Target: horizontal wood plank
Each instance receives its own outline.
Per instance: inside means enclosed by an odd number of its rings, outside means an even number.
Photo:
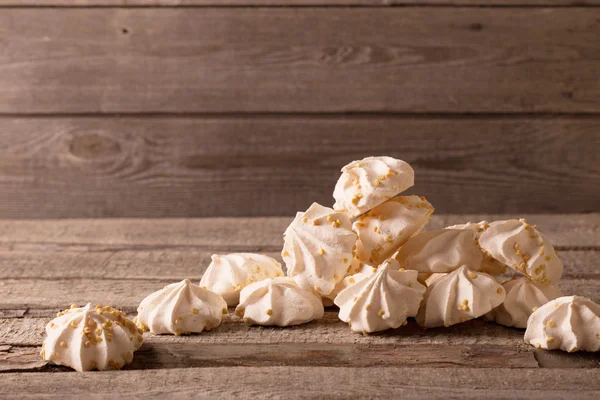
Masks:
[[[0,218],[115,217],[189,217],[293,215],[315,201],[328,206],[333,204],[332,192],[342,166],[354,160],[373,155],[389,155],[408,161],[416,171],[416,185],[407,192],[426,196],[439,213],[587,212],[600,210],[600,163],[595,161],[600,151],[600,117],[569,118],[433,117],[272,117],[258,117],[36,118],[0,118]]]
[[[260,367],[283,366],[326,366],[365,367],[407,366],[444,368],[451,367],[484,368],[538,368],[538,363],[532,351],[521,351],[513,346],[481,346],[477,345],[454,347],[422,345],[398,346],[319,344],[263,344],[259,346],[231,343],[216,345],[204,345],[200,348],[194,343],[188,341],[177,345],[166,343],[144,343],[136,353],[133,362],[125,368],[129,370],[170,369],[174,368],[255,366]],[[0,372],[18,371],[22,372],[38,370],[43,366],[64,372],[72,371],[70,368],[56,368],[52,363],[41,361],[41,347],[11,347],[5,352],[0,346]]]
[[[463,8],[457,7],[331,8],[98,8],[49,8],[6,8],[0,15],[0,37],[4,38],[0,62],[0,113],[7,113],[278,112],[526,113],[566,112],[571,113],[600,113],[600,87],[597,80],[600,63],[598,58],[600,26],[597,22],[600,12],[595,8]]]
[[[447,368],[443,370],[432,368],[393,367],[371,368],[316,367],[274,367],[200,368],[140,371],[101,372],[82,375],[74,373],[62,374],[31,373],[26,375],[26,379],[20,374],[2,374],[3,388],[9,393],[17,393],[23,398],[74,398],[82,396],[89,398],[100,392],[104,396],[142,396],[182,398],[284,398],[288,399],[303,398],[341,399],[350,397],[373,398],[401,397],[407,399],[447,399],[451,398],[470,399],[491,399],[522,398],[551,400],[568,398],[576,394],[578,399],[596,399],[600,394],[600,382],[597,370],[544,369],[477,369]]]
[[[293,218],[289,217],[232,218],[164,219],[84,219],[62,220],[0,220],[0,252],[18,251],[37,252],[43,251],[110,252],[130,250],[140,251],[181,250],[191,249],[215,252],[247,251],[252,252],[279,252],[283,244],[283,233]],[[490,221],[525,217],[530,224],[536,224],[558,250],[600,250],[600,213],[588,214],[511,214],[434,215],[425,230],[438,229],[451,225],[484,220]]]
[[[412,6],[430,5],[459,6],[493,6],[497,5],[524,6],[571,6],[600,5],[600,1],[596,0],[4,0],[0,3],[0,7],[29,6],[33,7],[46,6],[84,7],[97,6],[117,7],[122,6],[132,7],[139,6],[165,7],[188,6],[211,6],[215,7],[234,6],[283,6],[287,7],[300,6],[304,7],[311,6],[364,6],[373,7],[380,6],[384,7],[401,5]]]
[[[110,279],[107,275],[107,279],[54,279],[50,280],[40,279],[4,279],[0,284],[0,309],[48,309],[55,310],[67,307],[72,303],[83,304],[91,303],[95,304],[108,305],[123,309],[128,312],[135,310],[143,298],[173,282],[173,280]],[[595,301],[600,302],[600,280],[590,279],[562,279],[557,285],[565,295],[578,295],[588,297]]]
[[[0,250],[0,279],[59,279],[98,278],[155,280],[159,279],[177,281],[186,278],[199,281],[211,261],[212,251],[197,251],[192,249],[176,250],[124,250],[93,252],[69,251],[65,250],[28,252],[22,251],[12,251],[8,252]],[[600,251],[596,250],[581,251],[577,250],[564,250],[559,253],[565,267],[562,278],[591,279],[600,279]],[[268,252],[264,254],[279,260],[285,268],[279,252]],[[228,253],[226,249],[221,248],[213,251],[220,253]],[[235,247],[230,251],[237,251]]]

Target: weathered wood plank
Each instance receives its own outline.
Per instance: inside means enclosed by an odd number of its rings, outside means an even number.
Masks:
[[[145,296],[173,282],[173,280],[110,279],[110,276],[105,279],[55,279],[51,280],[41,279],[5,279],[0,282],[0,309],[57,309],[64,308],[73,303],[82,304],[88,303],[114,306],[129,311],[133,311]],[[557,286],[567,295],[579,295],[589,297],[595,301],[600,302],[600,280],[580,279],[562,279]]]
[[[0,37],[4,38],[0,61],[1,113],[238,112],[399,112],[456,113],[557,112],[592,113],[600,112],[600,88],[598,84],[600,25],[596,23],[600,12],[594,8],[463,8],[459,7],[337,8],[255,8],[100,8],[68,9],[42,8],[6,8],[0,15]]]
[[[24,398],[75,398],[79,397],[94,398],[115,396],[189,398],[287,398],[317,398],[338,399],[352,397],[364,398],[449,399],[455,398],[466,399],[486,398],[490,399],[523,398],[545,400],[571,398],[575,393],[578,399],[597,399],[600,394],[599,372],[593,369],[585,370],[559,369],[550,370],[536,369],[480,369],[446,368],[442,371],[434,368],[395,367],[367,368],[297,367],[233,367],[226,370],[222,368],[200,368],[140,371],[97,372],[83,375],[74,373],[60,374],[30,373],[24,379],[22,374],[2,374],[3,386],[7,393],[14,393]]]
[[[164,7],[187,6],[213,6],[217,7],[232,6],[284,6],[288,7],[299,6],[305,7],[332,6],[365,6],[372,7],[379,6],[384,7],[400,5],[414,6],[427,5],[460,6],[477,6],[481,5],[490,6],[501,5],[524,6],[577,6],[596,5],[600,4],[599,0],[4,0],[0,3],[0,7],[27,6],[53,6],[57,7],[64,6],[71,7],[80,6],[84,7],[95,6],[125,6],[129,7],[140,6]]]
[[[196,335],[175,337],[170,335],[155,336],[147,334],[145,338],[148,343],[171,344],[175,346],[185,343],[192,343],[200,347],[206,345],[234,343],[247,344],[310,343],[396,346],[424,345],[435,346],[469,346],[473,345],[505,347],[510,346],[521,349],[534,349],[523,342],[524,330],[503,327],[480,319],[470,321],[447,328],[422,329],[413,320],[405,327],[366,336],[352,332],[347,325],[338,318],[337,311],[327,310],[322,319],[306,324],[285,328],[252,326],[245,324],[237,317],[231,313],[226,316],[222,324],[214,330]],[[54,315],[50,310],[31,310],[41,317],[37,318],[10,318],[0,319],[0,344],[15,346],[41,346],[45,334],[44,329],[46,325]]]
[[[321,344],[300,344],[296,343],[251,345],[233,343],[199,346],[191,342],[187,341],[180,344],[153,342],[145,343],[135,354],[134,361],[125,368],[129,370],[144,369],[170,369],[174,368],[254,366],[259,367],[284,366],[323,366],[364,367],[407,366],[444,368],[451,367],[484,368],[537,368],[538,364],[532,351],[521,350],[513,346],[482,346],[476,345],[455,347],[422,345],[396,346]],[[34,371],[47,364],[40,357],[41,347],[11,347],[3,352],[0,346],[0,372],[17,371]],[[67,367],[60,371],[70,371]]]
[[[600,118],[590,117],[570,118],[433,117],[276,117],[208,118],[181,117],[111,118],[0,118],[0,217],[14,218],[97,217],[189,217],[294,215],[297,210],[305,209],[314,201],[327,205],[333,205],[332,192],[342,166],[353,160],[372,155],[389,155],[408,161],[416,170],[416,186],[407,192],[426,196],[440,213],[513,212],[597,212],[600,201],[600,164],[594,161],[600,150]]]
[[[0,279],[60,279],[97,278],[154,280],[158,279],[175,281],[187,278],[199,281],[211,261],[212,251],[198,251],[191,249],[171,250],[134,250],[90,252],[72,251],[36,251],[32,252],[18,251],[0,251]],[[600,279],[600,250],[582,251],[566,250],[559,253],[565,267],[563,278],[589,279]],[[265,252],[269,256],[283,263],[279,252]]]
[[[285,217],[242,218],[164,219],[87,219],[65,220],[0,220],[0,251],[86,251],[149,250],[153,251],[194,249],[215,252],[224,251],[279,252],[283,244],[283,232],[292,220],[291,216]],[[526,217],[529,223],[535,224],[559,250],[600,248],[600,213],[564,215],[504,214],[434,215],[425,229],[436,229],[469,221],[492,220]]]

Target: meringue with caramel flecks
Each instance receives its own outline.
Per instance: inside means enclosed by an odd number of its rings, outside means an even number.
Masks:
[[[443,276],[438,276],[434,279],[430,279],[422,304],[416,319],[418,324],[428,328],[432,327],[449,326],[479,317],[485,314],[502,303],[506,296],[504,288],[491,276],[484,273],[471,270],[464,265],[458,269]]]
[[[506,298],[502,304],[485,315],[487,320],[492,320],[501,325],[519,328],[526,328],[529,316],[537,309],[548,302],[562,296],[562,292],[556,287],[552,285],[546,285],[532,281],[526,277],[518,277],[502,284],[506,293]]]
[[[529,318],[524,338],[525,342],[540,348],[551,350],[558,349],[569,352],[582,351],[595,352],[600,350],[600,305],[587,298],[579,296],[567,296],[555,299],[538,308]]]
[[[249,253],[231,253],[233,254],[222,255],[214,254],[211,258],[211,262],[201,279],[199,285],[220,295],[224,298],[228,306],[237,306],[239,299],[239,293],[243,288],[252,283],[269,278],[283,276],[283,271],[279,262],[272,258],[265,255]]]
[[[412,237],[420,232],[430,220],[434,210],[431,204],[423,197],[413,195],[395,197],[381,204],[360,217],[353,225],[353,229],[358,235],[356,256],[360,261],[377,264],[391,256]]]
[[[240,302],[235,311],[236,315],[242,318],[245,323],[281,327],[306,323],[323,317],[324,309],[321,298],[311,291],[301,288],[292,278],[286,277],[268,279],[252,284],[243,289],[240,295]]]
[[[304,212],[299,212],[293,222],[289,225],[284,234],[284,245],[282,253],[282,257],[287,267],[287,275],[294,278],[299,285],[308,290],[313,290],[321,295],[328,295],[343,278],[351,267],[353,256],[353,248],[356,242],[356,234],[352,231],[350,219],[343,213],[336,212],[332,209],[314,203]]]
[[[407,317],[412,317],[416,315],[425,290],[424,286],[417,281],[417,271],[409,271],[401,270],[397,260],[388,260],[376,269],[373,274],[364,276],[340,292],[333,302],[340,307],[339,317],[342,321],[347,322],[353,331],[358,332],[368,333],[397,328],[406,324]]]
[[[195,333],[211,330],[221,324],[223,315],[227,313],[227,305],[224,299],[218,294],[195,285],[190,280],[186,279],[180,282],[171,284],[162,289],[147,296],[140,304],[137,310],[138,314],[136,322],[140,328],[156,334],[172,334],[177,335]]]
[[[479,270],[484,256],[476,244],[474,234],[471,230],[440,229],[420,233],[408,240],[394,256],[404,268],[421,272],[440,273],[449,273],[462,266],[466,266],[472,270]]]
[[[502,281],[510,280],[514,274],[507,273],[509,269],[506,265],[498,261],[492,257],[479,246],[479,239],[482,233],[489,228],[490,224],[486,221],[481,221],[477,223],[468,222],[464,224],[454,225],[446,227],[446,229],[467,229],[474,232],[476,243],[483,253],[483,261],[482,259],[480,270],[491,275],[495,276],[497,280]],[[500,276],[505,275],[507,276]]]
[[[497,260],[518,272],[534,280],[546,284],[559,282],[563,272],[563,265],[551,244],[546,237],[533,226],[528,224],[524,219],[520,220],[497,221],[490,223],[490,227],[481,234],[479,240],[480,247]]]
[[[88,303],[83,309],[72,304],[71,308],[58,313],[56,317],[46,325],[46,337],[43,343],[41,354],[45,360],[49,360],[59,365],[67,366],[79,371],[120,369],[133,360],[133,354],[143,343],[142,334],[133,321],[129,320],[123,312],[109,306],[92,308]]]
[[[336,184],[333,195],[335,200],[334,209],[344,211],[351,217],[356,217],[370,210],[414,185],[414,172],[411,166],[404,161],[385,156],[369,157],[359,161],[353,161],[341,169],[342,174]]]

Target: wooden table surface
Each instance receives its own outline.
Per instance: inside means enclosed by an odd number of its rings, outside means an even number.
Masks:
[[[230,312],[219,328],[207,333],[182,337],[145,335],[145,343],[135,355],[133,363],[121,371],[79,373],[49,364],[39,356],[45,326],[56,312],[74,302],[111,305],[133,314],[139,302],[152,291],[184,278],[199,280],[213,253],[239,251],[260,252],[279,258],[283,231],[292,218],[260,218],[43,220],[27,221],[0,220],[0,397],[79,397],[92,398],[109,396],[148,397],[271,397],[323,397],[328,398],[367,397],[446,398],[600,398],[600,354],[547,352],[523,343],[523,330],[502,327],[479,319],[447,328],[423,330],[412,320],[407,327],[368,336],[353,333],[337,317],[336,309],[328,309],[323,319],[299,326],[284,328],[247,326]],[[600,302],[600,214],[525,215],[530,223],[534,223],[552,240],[565,264],[565,274],[559,285],[566,294],[579,294]],[[507,217],[499,215],[440,216],[434,216],[428,229],[466,221],[491,220]]]

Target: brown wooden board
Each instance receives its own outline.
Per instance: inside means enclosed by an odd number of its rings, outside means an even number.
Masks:
[[[6,8],[0,15],[0,37],[4,38],[0,61],[1,113],[84,113],[281,112],[540,113],[549,112],[596,113],[600,111],[599,59],[600,11],[595,8],[465,8],[457,7],[327,8]]]
[[[581,212],[600,211],[600,163],[596,162],[600,149],[600,119],[593,117],[523,117],[517,118],[489,117],[411,117],[367,116],[257,117],[162,117],[0,118],[0,218],[106,217],[184,217],[294,215],[315,201],[328,206],[333,204],[332,192],[342,166],[353,160],[373,155],[389,155],[408,161],[415,169],[416,185],[407,192],[427,196],[438,213],[515,212]]]
[[[0,7],[26,6],[35,7],[46,6],[83,7],[98,6],[115,7],[122,6],[126,7],[145,6],[159,7],[194,6],[211,6],[216,7],[239,6],[269,6],[288,7],[351,6],[380,7],[397,6],[435,6],[439,5],[446,6],[574,6],[578,7],[596,5],[600,4],[599,0],[1,0]]]

